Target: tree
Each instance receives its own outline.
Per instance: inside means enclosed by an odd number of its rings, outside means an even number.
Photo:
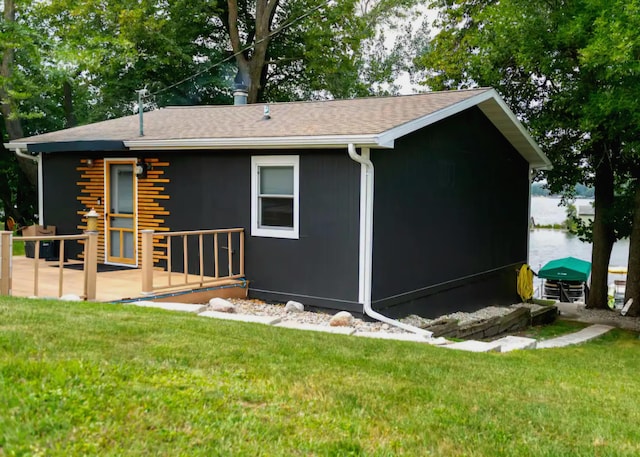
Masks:
[[[381,44],[385,36],[380,33],[382,24],[394,24],[406,17],[417,0],[382,0],[367,2],[356,0],[340,0],[333,2],[314,0],[257,0],[256,4],[229,0],[217,10],[218,28],[212,31],[218,42],[230,41],[242,81],[248,88],[248,102],[287,100],[306,98],[333,97],[342,98],[369,95],[379,88],[380,83],[391,84],[398,69],[402,56],[395,52],[386,52]]]
[[[428,52],[417,60],[426,73],[426,82],[434,87],[444,88],[480,85],[494,86],[522,121],[526,124],[554,165],[554,169],[546,173],[551,191],[570,193],[576,183],[592,184],[595,188],[595,216],[592,228],[592,287],[588,307],[606,307],[608,265],[613,242],[623,234],[617,229],[615,218],[616,182],[627,156],[623,131],[632,129],[633,118],[625,111],[613,116],[618,89],[627,82],[606,71],[607,66],[616,65],[615,61],[589,51],[604,39],[605,27],[593,27],[598,23],[606,24],[617,9],[625,7],[623,0],[575,0],[543,2],[532,2],[524,0],[436,0],[431,5],[442,8],[439,24],[442,30],[434,39]],[[638,74],[631,71],[628,76],[636,79]]]
[[[0,203],[5,219],[11,217],[23,225],[33,220],[35,210],[33,189],[37,179],[37,170],[31,161],[22,158],[18,159],[14,154],[4,148],[3,143],[7,140],[14,140],[24,136],[18,104],[20,100],[28,97],[28,93],[25,87],[15,75],[14,69],[16,65],[16,48],[23,48],[26,54],[33,50],[29,38],[29,30],[24,28],[16,19],[17,15],[15,0],[4,0],[2,14],[2,20],[0,30],[0,51],[2,55],[2,61],[0,67],[0,114],[2,122],[0,129],[0,167],[3,177],[0,181]]]
[[[632,220],[625,301],[633,298],[633,304],[629,311],[630,315],[640,315],[640,145],[638,101],[640,97],[640,86],[638,82],[640,74],[640,0],[635,0],[611,2],[593,24],[594,35],[598,38],[593,40],[583,49],[584,64],[605,83],[602,93],[596,100],[594,108],[599,117],[594,120],[607,124],[620,143],[623,161],[619,176],[624,173],[627,195],[633,202],[631,208]]]

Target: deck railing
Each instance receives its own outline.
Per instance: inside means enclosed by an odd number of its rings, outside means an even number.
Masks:
[[[59,241],[58,262],[58,296],[64,295],[64,284],[65,242],[84,240],[84,261],[83,268],[84,276],[82,297],[86,300],[95,300],[96,296],[97,264],[97,258],[98,238],[97,233],[89,232],[78,235],[69,235],[14,237],[12,232],[2,231],[0,235],[0,295],[12,295],[12,262],[13,242],[34,242],[34,248],[33,263],[34,267],[33,278],[33,296],[39,296],[39,272],[41,264],[40,241]]]
[[[151,230],[142,230],[142,293],[148,294],[161,290],[183,288],[195,286],[200,287],[210,286],[218,284],[225,280],[235,279],[244,277],[244,228],[239,228],[225,229],[184,231],[168,232],[155,232]],[[160,244],[166,245],[166,255],[157,258],[165,261],[165,270],[166,283],[159,285],[154,282],[154,273],[159,270],[154,267],[154,249],[153,242],[154,238],[165,242]],[[193,260],[193,252],[197,252],[197,261],[190,262],[190,252]],[[174,266],[180,271],[175,273]],[[208,268],[209,274],[204,273]],[[177,257],[173,254],[175,250]]]

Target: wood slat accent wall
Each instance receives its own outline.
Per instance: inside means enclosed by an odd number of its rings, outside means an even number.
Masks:
[[[145,162],[150,165],[146,178],[138,178],[137,185],[137,225],[138,231],[149,229],[159,232],[170,231],[170,227],[165,226],[165,218],[169,213],[164,206],[164,201],[171,198],[165,192],[164,184],[170,181],[164,177],[165,169],[170,163],[156,158],[144,158]],[[76,227],[83,232],[87,227],[86,212],[93,208],[99,213],[98,224],[99,235],[98,248],[98,261],[102,264],[105,260],[105,242],[104,235],[105,231],[104,220],[105,209],[104,205],[106,196],[105,187],[105,163],[103,159],[94,159],[92,167],[87,167],[87,159],[82,159],[76,170],[81,174],[77,184],[79,188],[79,194],[77,198],[86,209],[78,212],[82,222]],[[154,265],[167,258],[166,253],[166,243],[162,237],[154,237]],[[138,267],[141,265],[141,238],[138,233],[137,242]]]

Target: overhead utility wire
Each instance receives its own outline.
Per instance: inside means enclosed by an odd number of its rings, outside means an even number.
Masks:
[[[307,17],[324,6],[328,5],[332,0],[327,0],[326,2],[322,3],[289,22],[286,23],[274,30],[264,37],[254,43],[249,45],[237,52],[194,74],[175,83],[144,96],[145,98],[153,96],[173,88],[207,72],[232,59],[268,39],[299,21]]]

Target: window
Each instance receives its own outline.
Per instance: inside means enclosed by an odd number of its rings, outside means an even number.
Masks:
[[[253,156],[252,161],[252,236],[257,236],[298,239],[299,235],[299,156]]]

